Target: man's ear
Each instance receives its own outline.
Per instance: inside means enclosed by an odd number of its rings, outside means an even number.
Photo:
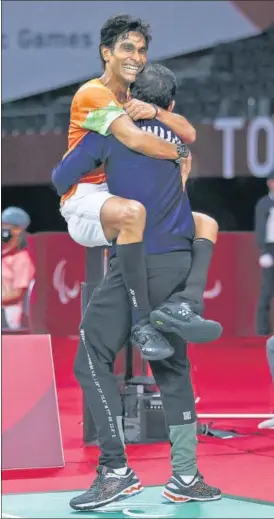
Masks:
[[[174,100],[172,101],[171,102],[168,108],[168,111],[173,112],[175,107],[175,101]]]
[[[107,63],[111,57],[112,51],[110,48],[103,45],[102,45],[100,50],[102,59],[103,59],[105,63]]]

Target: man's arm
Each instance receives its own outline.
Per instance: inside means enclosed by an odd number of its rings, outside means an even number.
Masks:
[[[158,159],[174,160],[178,158],[177,145],[164,140],[148,132],[144,132],[140,129],[136,127],[134,123],[124,110],[118,103],[113,95],[104,89],[91,87],[78,92],[77,97],[77,104],[79,112],[88,113],[81,125],[84,129],[93,131],[105,136],[112,134],[123,144],[130,149],[136,152]]]
[[[82,176],[98,168],[105,160],[108,147],[108,139],[94,132],[89,132],[82,140],[77,147],[65,156],[52,171],[52,182],[56,189],[59,196],[61,196],[67,192],[70,187],[78,182]]]
[[[128,115],[122,115],[114,121],[110,126],[110,131],[120,142],[133,151],[146,155],[152,158],[159,159],[176,160],[178,157],[177,145],[168,142],[161,138],[156,136],[151,133],[140,130],[133,122]]]
[[[196,131],[194,127],[190,124],[184,116],[171,112],[165,110],[161,108],[158,108],[158,112],[156,118],[158,120],[170,128],[179,138],[183,140],[186,144],[195,142],[196,138]]]
[[[194,127],[190,124],[184,116],[163,109],[157,106],[155,110],[155,105],[150,104],[136,99],[132,99],[132,100],[125,104],[124,107],[128,115],[135,121],[142,119],[153,119],[155,118],[167,126],[181,139],[186,143],[193,143],[196,139],[196,131]]]
[[[191,170],[192,158],[191,153],[188,158],[185,158],[181,159],[180,164],[180,172],[182,181],[182,185],[183,191],[185,191],[186,183],[187,181]]]
[[[256,206],[255,211],[255,231],[257,244],[262,254],[266,252],[266,242],[265,238],[266,230],[266,224],[268,212],[267,206],[265,198],[259,200]]]
[[[2,306],[7,306],[18,303],[20,301],[23,299],[23,296],[26,291],[26,289],[22,288],[14,288],[4,295],[2,295]]]
[[[268,268],[272,267],[274,263],[274,259],[272,255],[269,251],[266,241],[266,227],[267,219],[269,212],[269,204],[266,196],[258,201],[255,210],[255,231],[257,244],[260,250],[259,264],[261,268]]]

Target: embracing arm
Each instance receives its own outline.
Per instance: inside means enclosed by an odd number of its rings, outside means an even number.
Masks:
[[[158,159],[174,160],[178,158],[177,145],[168,142],[152,134],[143,131],[137,127],[121,106],[117,102],[112,94],[104,89],[100,88],[91,88],[78,92],[78,108],[87,113],[84,122],[81,124],[82,128],[96,132],[104,136],[111,134],[123,144],[127,147],[136,152]]]
[[[82,140],[78,146],[63,158],[54,169],[52,172],[52,181],[60,197],[67,192],[70,187],[78,182],[82,176],[92,171],[105,161],[109,152],[108,144],[109,140],[98,133],[93,132],[89,132]],[[151,134],[140,130],[126,114],[120,113],[108,128],[115,137],[126,146],[136,152],[158,159],[167,159],[174,160],[178,158],[177,146]],[[109,130],[103,132],[109,134]]]
[[[82,140],[79,145],[63,158],[52,171],[52,182],[56,189],[59,196],[64,195],[72,185],[78,183],[82,176],[86,175],[100,166],[104,161],[105,151],[107,144],[107,139],[98,134],[89,132]]]
[[[132,120],[136,121],[142,119],[156,119],[167,126],[186,144],[194,142],[196,139],[196,130],[187,120],[184,116],[180,115],[168,110],[163,109],[158,106],[135,99],[132,99],[124,105],[125,110]]]
[[[122,115],[118,118],[114,120],[110,126],[111,133],[123,144],[130,149],[134,151],[156,159],[176,160],[178,157],[177,145],[168,142],[161,138],[156,136],[151,133],[140,130],[133,122],[128,115]]]
[[[196,131],[194,127],[190,124],[184,116],[165,110],[161,108],[158,108],[158,112],[156,118],[158,120],[167,126],[181,139],[182,139],[184,143],[189,144],[195,142],[196,138]]]
[[[181,159],[180,164],[180,172],[182,181],[182,185],[183,191],[185,191],[186,183],[187,181],[191,170],[192,158],[191,154],[190,153],[189,157]]]

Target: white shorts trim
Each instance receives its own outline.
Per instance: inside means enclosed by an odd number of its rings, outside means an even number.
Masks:
[[[68,231],[72,239],[79,244],[86,247],[106,246],[110,245],[104,234],[100,219],[100,215],[102,207],[106,201],[113,196],[109,193],[108,188],[106,183],[97,185],[84,183],[78,185],[75,193],[61,205],[60,211],[68,225]]]

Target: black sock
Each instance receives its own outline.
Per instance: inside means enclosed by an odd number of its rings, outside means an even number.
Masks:
[[[186,280],[185,289],[181,292],[175,294],[169,299],[172,301],[176,301],[185,300],[191,303],[194,303],[194,309],[196,304],[201,307],[201,312],[203,309],[203,294],[205,290],[211,258],[213,253],[214,243],[207,239],[200,238],[193,241],[192,252],[192,261],[190,270]]]
[[[137,243],[117,245],[116,249],[124,282],[127,289],[131,304],[132,310],[132,321],[133,325],[142,320],[149,320],[149,315],[151,311],[148,295],[147,275],[145,249],[143,242],[137,242]]]

